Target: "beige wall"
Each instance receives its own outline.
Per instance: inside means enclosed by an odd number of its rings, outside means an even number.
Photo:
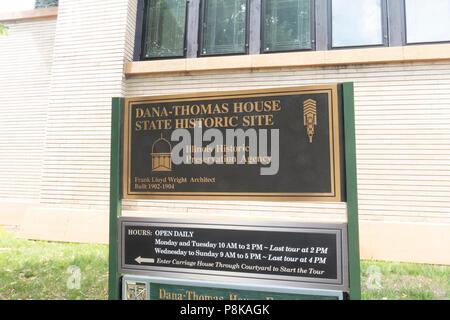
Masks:
[[[42,204],[49,206],[104,210],[108,200],[109,184],[109,163],[110,119],[111,97],[122,95],[123,62],[125,54],[127,11],[127,2],[122,0],[62,0],[60,2],[56,30],[51,81],[51,99],[49,107],[45,141],[45,160],[42,170],[43,174],[40,200]]]
[[[337,68],[307,68],[270,71],[242,71],[184,75],[154,75],[150,77],[134,77],[126,80],[126,93],[130,96],[171,94],[178,93],[293,86],[350,81],[355,82],[356,122],[360,215],[362,220],[373,221],[450,223],[450,62],[438,62],[436,63],[420,63],[349,66]],[[244,212],[270,209],[265,205],[255,204],[238,210]],[[137,205],[152,207],[150,203],[127,202],[131,206]],[[331,205],[326,205],[320,213],[327,213]],[[303,205],[299,203],[296,212],[301,213]],[[339,210],[339,204],[331,207]]]
[[[23,237],[37,239],[103,242],[107,241],[109,175],[110,101],[112,96],[135,96],[292,86],[349,81],[355,81],[357,146],[362,256],[368,258],[450,264],[450,61],[352,65],[202,72],[124,77],[124,63],[131,60],[133,48],[136,1],[110,0],[60,0],[58,20],[9,21],[10,36],[0,38],[0,50],[11,54],[0,56],[0,179],[0,223],[15,227]],[[128,201],[124,203],[125,215],[161,217],[221,217],[229,219],[277,219],[301,221],[345,221],[345,204],[337,204],[179,201]]]
[[[7,36],[0,36],[0,198],[5,199],[21,199],[27,202],[38,202],[40,194],[46,130],[46,124],[50,92],[50,78],[55,30],[55,20],[40,20],[38,21],[11,22],[7,24],[9,28]]]

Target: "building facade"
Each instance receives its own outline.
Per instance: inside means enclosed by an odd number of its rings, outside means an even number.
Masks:
[[[362,258],[450,264],[450,74],[450,1],[384,0],[295,0],[160,1],[122,0],[60,0],[58,7],[0,15],[0,22],[8,27],[7,35],[0,37],[0,224],[16,229],[22,237],[47,240],[105,242],[108,238],[109,168],[111,121],[111,98],[296,86],[342,82],[355,82],[357,153],[361,248]],[[129,201],[124,203],[124,215],[162,217],[284,220],[291,221],[337,222],[345,219],[345,203],[174,201]]]

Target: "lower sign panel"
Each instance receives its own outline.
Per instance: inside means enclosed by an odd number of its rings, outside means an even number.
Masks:
[[[164,221],[144,220],[124,218],[121,222],[121,246],[120,259],[121,271],[128,274],[161,275],[203,280],[213,278],[226,281],[252,281],[277,282],[277,285],[340,290],[345,291],[347,287],[345,237],[346,233],[345,225],[284,225],[270,226],[248,225],[210,224],[179,221]]]
[[[202,286],[195,286],[183,283],[182,281],[176,284],[160,283],[161,279],[154,279],[145,277],[130,276],[126,275],[123,277],[122,300],[179,300],[202,301],[212,301],[229,300],[233,301],[244,300],[343,300],[343,294],[339,292],[328,291],[298,290],[293,290],[289,292],[265,291],[269,288],[248,288],[244,289],[240,288],[223,288],[215,284],[202,283]]]

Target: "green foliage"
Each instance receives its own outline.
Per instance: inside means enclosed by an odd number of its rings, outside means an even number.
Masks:
[[[8,27],[5,25],[0,23],[0,36],[7,35],[8,33]]]
[[[37,241],[29,241],[16,238],[12,234],[0,229],[0,300],[11,299],[34,299],[38,300],[49,299],[53,300],[102,299],[107,299],[107,272],[108,268],[107,259],[107,246],[103,245],[74,244]],[[81,277],[80,287],[68,286],[73,268],[79,268]]]
[[[370,261],[363,261],[361,266],[362,268],[362,293],[363,299],[390,300],[450,300],[450,267],[446,266],[442,266],[402,263]]]
[[[35,4],[35,8],[46,8],[51,7],[58,6],[58,0],[36,0]]]

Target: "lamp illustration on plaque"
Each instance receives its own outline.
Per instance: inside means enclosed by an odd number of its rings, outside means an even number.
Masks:
[[[315,129],[317,125],[317,103],[314,99],[309,99],[305,101],[304,100],[303,107],[304,121],[304,125],[306,129],[307,136],[310,144],[313,143],[313,139],[315,134]]]
[[[152,172],[165,172],[172,171],[171,147],[171,145],[169,141],[163,138],[162,132],[161,137],[153,143],[152,148]]]

